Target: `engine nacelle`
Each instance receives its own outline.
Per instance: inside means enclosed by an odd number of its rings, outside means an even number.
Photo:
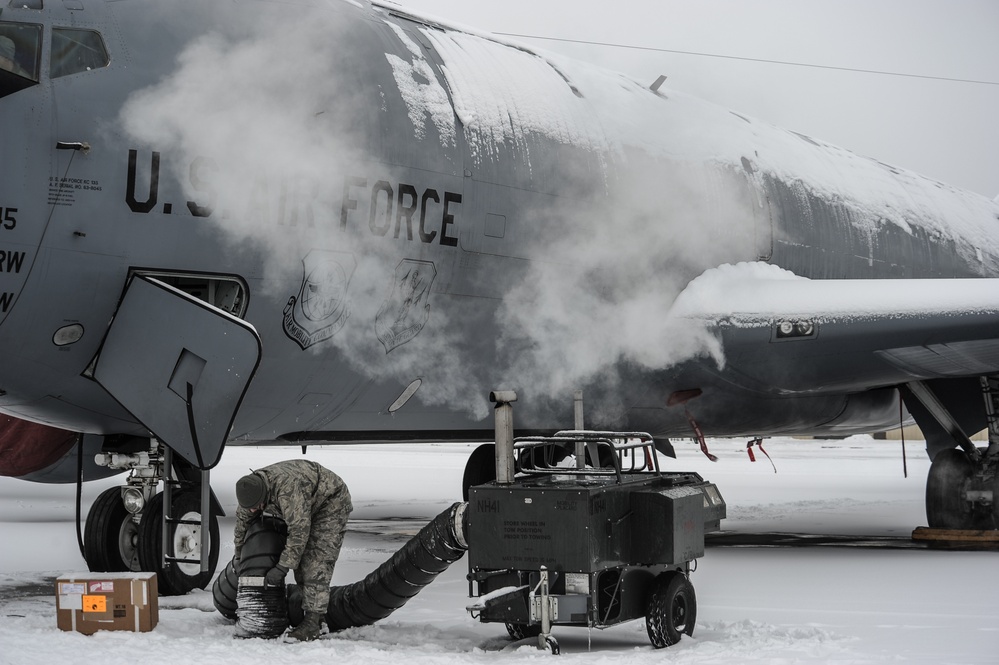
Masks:
[[[78,479],[78,446],[84,446],[83,474],[84,480],[95,480],[115,475],[121,471],[96,465],[93,460],[95,455],[101,451],[104,437],[87,435],[32,422],[5,415],[0,415],[0,476],[7,476],[40,483],[73,483]]]

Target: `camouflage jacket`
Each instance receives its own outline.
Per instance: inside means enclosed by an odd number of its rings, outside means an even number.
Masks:
[[[344,482],[339,476],[317,463],[306,460],[287,460],[270,465],[254,471],[265,478],[268,490],[267,502],[263,512],[282,518],[288,526],[286,545],[278,563],[290,569],[297,568],[309,538],[314,514],[329,501],[336,501],[342,503],[344,516],[352,510],[349,492]],[[254,516],[246,508],[238,507],[234,535],[235,554],[239,558],[248,523]]]

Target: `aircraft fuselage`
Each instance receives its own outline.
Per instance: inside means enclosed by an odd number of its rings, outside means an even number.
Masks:
[[[232,441],[491,438],[488,391],[513,387],[521,395],[518,428],[555,431],[571,421],[571,389],[586,390],[589,424],[669,435],[690,434],[684,410],[666,406],[675,391],[700,388],[704,433],[719,435],[870,431],[898,421],[898,397],[889,385],[768,392],[723,371],[699,339],[667,335],[633,341],[636,330],[655,325],[689,281],[716,265],[761,261],[813,279],[999,277],[996,203],[666,90],[655,92],[625,78],[458,29],[425,22],[388,7],[350,2],[124,2],[38,0],[0,13],[0,34],[14,36],[29,77],[3,72],[4,172],[0,188],[0,410],[18,417],[87,433],[148,435],[150,429],[92,376],[132,275],[155,278],[250,323],[261,340],[262,356],[232,424]],[[167,316],[152,328],[167,338],[184,329],[184,322]]]

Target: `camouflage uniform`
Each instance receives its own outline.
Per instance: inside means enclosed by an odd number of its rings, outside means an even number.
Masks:
[[[262,511],[284,519],[288,528],[286,544],[278,563],[294,572],[295,581],[302,587],[304,599],[303,610],[325,614],[329,600],[330,583],[335,563],[338,557],[352,504],[348,488],[339,476],[315,462],[304,460],[290,460],[276,463],[254,471],[265,479],[268,488],[267,501]],[[235,553],[239,558],[248,523],[255,516],[245,508],[239,506],[234,534]]]

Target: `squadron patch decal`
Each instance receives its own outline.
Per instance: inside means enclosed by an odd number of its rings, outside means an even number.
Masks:
[[[350,313],[347,290],[356,265],[355,259],[350,253],[313,250],[303,259],[304,275],[299,295],[290,298],[284,310],[283,328],[286,334],[300,345],[303,350],[315,344],[329,339],[343,327]]]
[[[437,273],[435,266],[432,262],[404,259],[398,265],[394,275],[392,292],[376,314],[375,327],[378,338],[388,353],[398,346],[407,343],[419,334],[429,319],[430,309],[430,290]]]

